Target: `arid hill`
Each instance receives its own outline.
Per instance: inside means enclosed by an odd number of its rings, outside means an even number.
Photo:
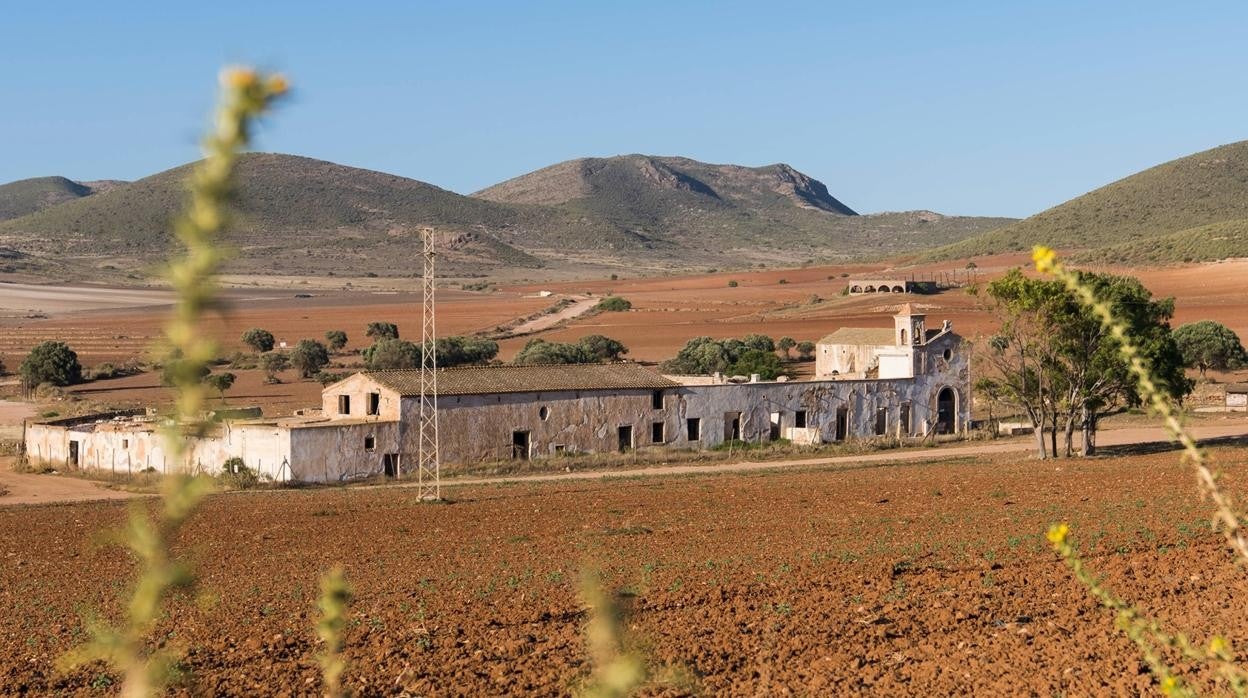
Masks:
[[[1205,261],[1248,256],[1248,140],[1222,146],[1161,164],[1098,189],[1026,219],[939,249],[932,256],[946,259],[1029,249],[1034,244],[1045,244],[1069,251],[1081,250],[1083,259],[1139,264]]]
[[[861,216],[832,196],[820,182],[783,164],[754,168],[637,155],[561,163],[466,196],[411,179],[291,155],[250,153],[240,161],[238,211],[229,238],[236,251],[230,270],[244,274],[409,276],[418,270],[419,229],[430,226],[439,233],[441,268],[449,274],[483,276],[522,273],[529,276],[591,274],[609,270],[657,272],[874,257],[924,250],[999,226],[1009,219],[947,217],[926,211]],[[97,191],[0,223],[0,243],[52,271],[72,264],[77,278],[143,279],[171,249],[170,219],[181,204],[189,164],[129,183],[107,183]]]
[[[0,221],[16,218],[41,211],[65,202],[87,196],[93,193],[93,189],[88,185],[57,176],[50,176],[20,180],[0,185]]]

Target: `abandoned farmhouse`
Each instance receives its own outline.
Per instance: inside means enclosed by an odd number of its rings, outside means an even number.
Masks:
[[[885,437],[901,438],[964,433],[970,420],[969,347],[946,321],[940,329],[927,329],[924,316],[906,304],[894,318],[893,329],[842,328],[818,342],[814,379],[762,381],[756,377],[668,377],[635,363],[456,368],[439,370],[437,408],[441,439],[441,462],[451,470],[458,464],[649,448],[699,449],[734,440],[754,442],[781,439],[807,444]],[[228,458],[240,458],[250,468],[276,480],[335,482],[382,474],[397,475],[415,468],[419,418],[420,371],[397,370],[359,373],[324,388],[321,407],[288,417],[221,420],[207,437],[194,439],[188,450],[192,467],[217,473]],[[35,461],[125,472],[174,469],[161,447],[158,421],[145,413],[116,413],[28,422],[24,440],[27,456]]]

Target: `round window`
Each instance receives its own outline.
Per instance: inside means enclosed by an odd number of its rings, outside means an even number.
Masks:
[[[539,416],[542,421],[548,420],[549,415],[549,408],[543,405],[539,410]]]
[[[953,354],[952,349],[946,348],[943,352],[943,358],[947,361],[951,361]]]

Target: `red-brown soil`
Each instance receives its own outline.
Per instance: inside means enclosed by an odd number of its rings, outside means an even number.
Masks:
[[[455,488],[450,505],[419,504],[412,490],[390,488],[289,491],[209,497],[183,533],[177,552],[193,560],[211,607],[180,596],[152,636],[184,652],[182,694],[254,696],[318,691],[315,597],[320,573],[342,563],[356,592],[347,637],[347,686],[357,695],[547,695],[565,693],[586,668],[582,613],[576,590],[580,569],[600,568],[609,587],[627,592],[630,631],[657,663],[680,664],[707,695],[844,694],[1137,694],[1153,685],[1136,651],[1048,549],[1042,535],[1052,521],[1068,519],[1088,560],[1112,589],[1199,643],[1218,630],[1242,648],[1248,637],[1241,624],[1248,586],[1209,527],[1190,474],[1172,453],[1042,463],[1011,457],[825,471]],[[95,609],[116,616],[134,568],[129,557],[100,544],[100,530],[124,523],[126,505],[96,503],[0,510],[0,686],[10,693],[90,694],[115,690],[116,675],[98,664],[61,674],[52,667],[56,657],[84,638],[82,616]],[[1237,490],[1248,450],[1226,447],[1214,451],[1229,466]]]
[[[561,282],[509,288],[489,294],[446,290],[440,294],[438,329],[442,336],[485,331],[548,308],[557,299],[532,297],[540,289],[562,294],[615,293],[633,302],[632,312],[590,314],[534,336],[557,341],[572,341],[598,332],[621,340],[630,348],[629,359],[657,362],[672,357],[690,338],[701,335],[728,337],[757,332],[814,341],[842,326],[891,326],[891,315],[902,302],[910,302],[929,316],[929,325],[952,319],[956,330],[971,340],[992,331],[996,323],[962,287],[931,295],[840,296],[848,275],[886,275],[883,264],[737,272],[626,280]],[[265,327],[292,346],[302,337],[320,338],[330,329],[344,329],[350,338],[349,348],[360,349],[369,344],[362,331],[369,320],[397,321],[406,337],[418,334],[420,305],[414,293],[388,294],[353,291],[309,291],[314,297],[272,299],[275,290],[254,291],[268,300],[247,300],[248,290],[232,290],[233,310],[205,322],[204,329],[221,342],[223,355],[243,349],[238,336],[249,327]],[[47,338],[68,341],[87,365],[144,357],[160,333],[168,308],[149,308],[71,313],[47,319],[0,319],[0,356],[12,370],[32,345]],[[1157,269],[1108,270],[1138,275],[1156,295],[1176,297],[1176,324],[1203,319],[1218,320],[1248,339],[1248,259],[1218,263]],[[237,404],[257,404],[276,412],[317,404],[320,385],[312,382],[265,385],[262,374],[238,373],[240,381],[228,397]],[[162,401],[162,393],[152,376],[83,386],[84,394],[101,403],[130,404]],[[925,278],[944,276],[984,281],[1029,262],[1024,254],[981,259],[974,272],[949,264],[903,269],[898,275]],[[510,359],[533,335],[501,341],[500,359]],[[1220,380],[1237,379],[1243,376],[1221,375]]]

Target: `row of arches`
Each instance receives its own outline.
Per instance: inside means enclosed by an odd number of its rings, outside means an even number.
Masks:
[[[849,290],[851,294],[874,293],[906,293],[904,285],[891,285],[883,284],[878,286],[872,285],[860,286],[862,285],[852,285]]]

